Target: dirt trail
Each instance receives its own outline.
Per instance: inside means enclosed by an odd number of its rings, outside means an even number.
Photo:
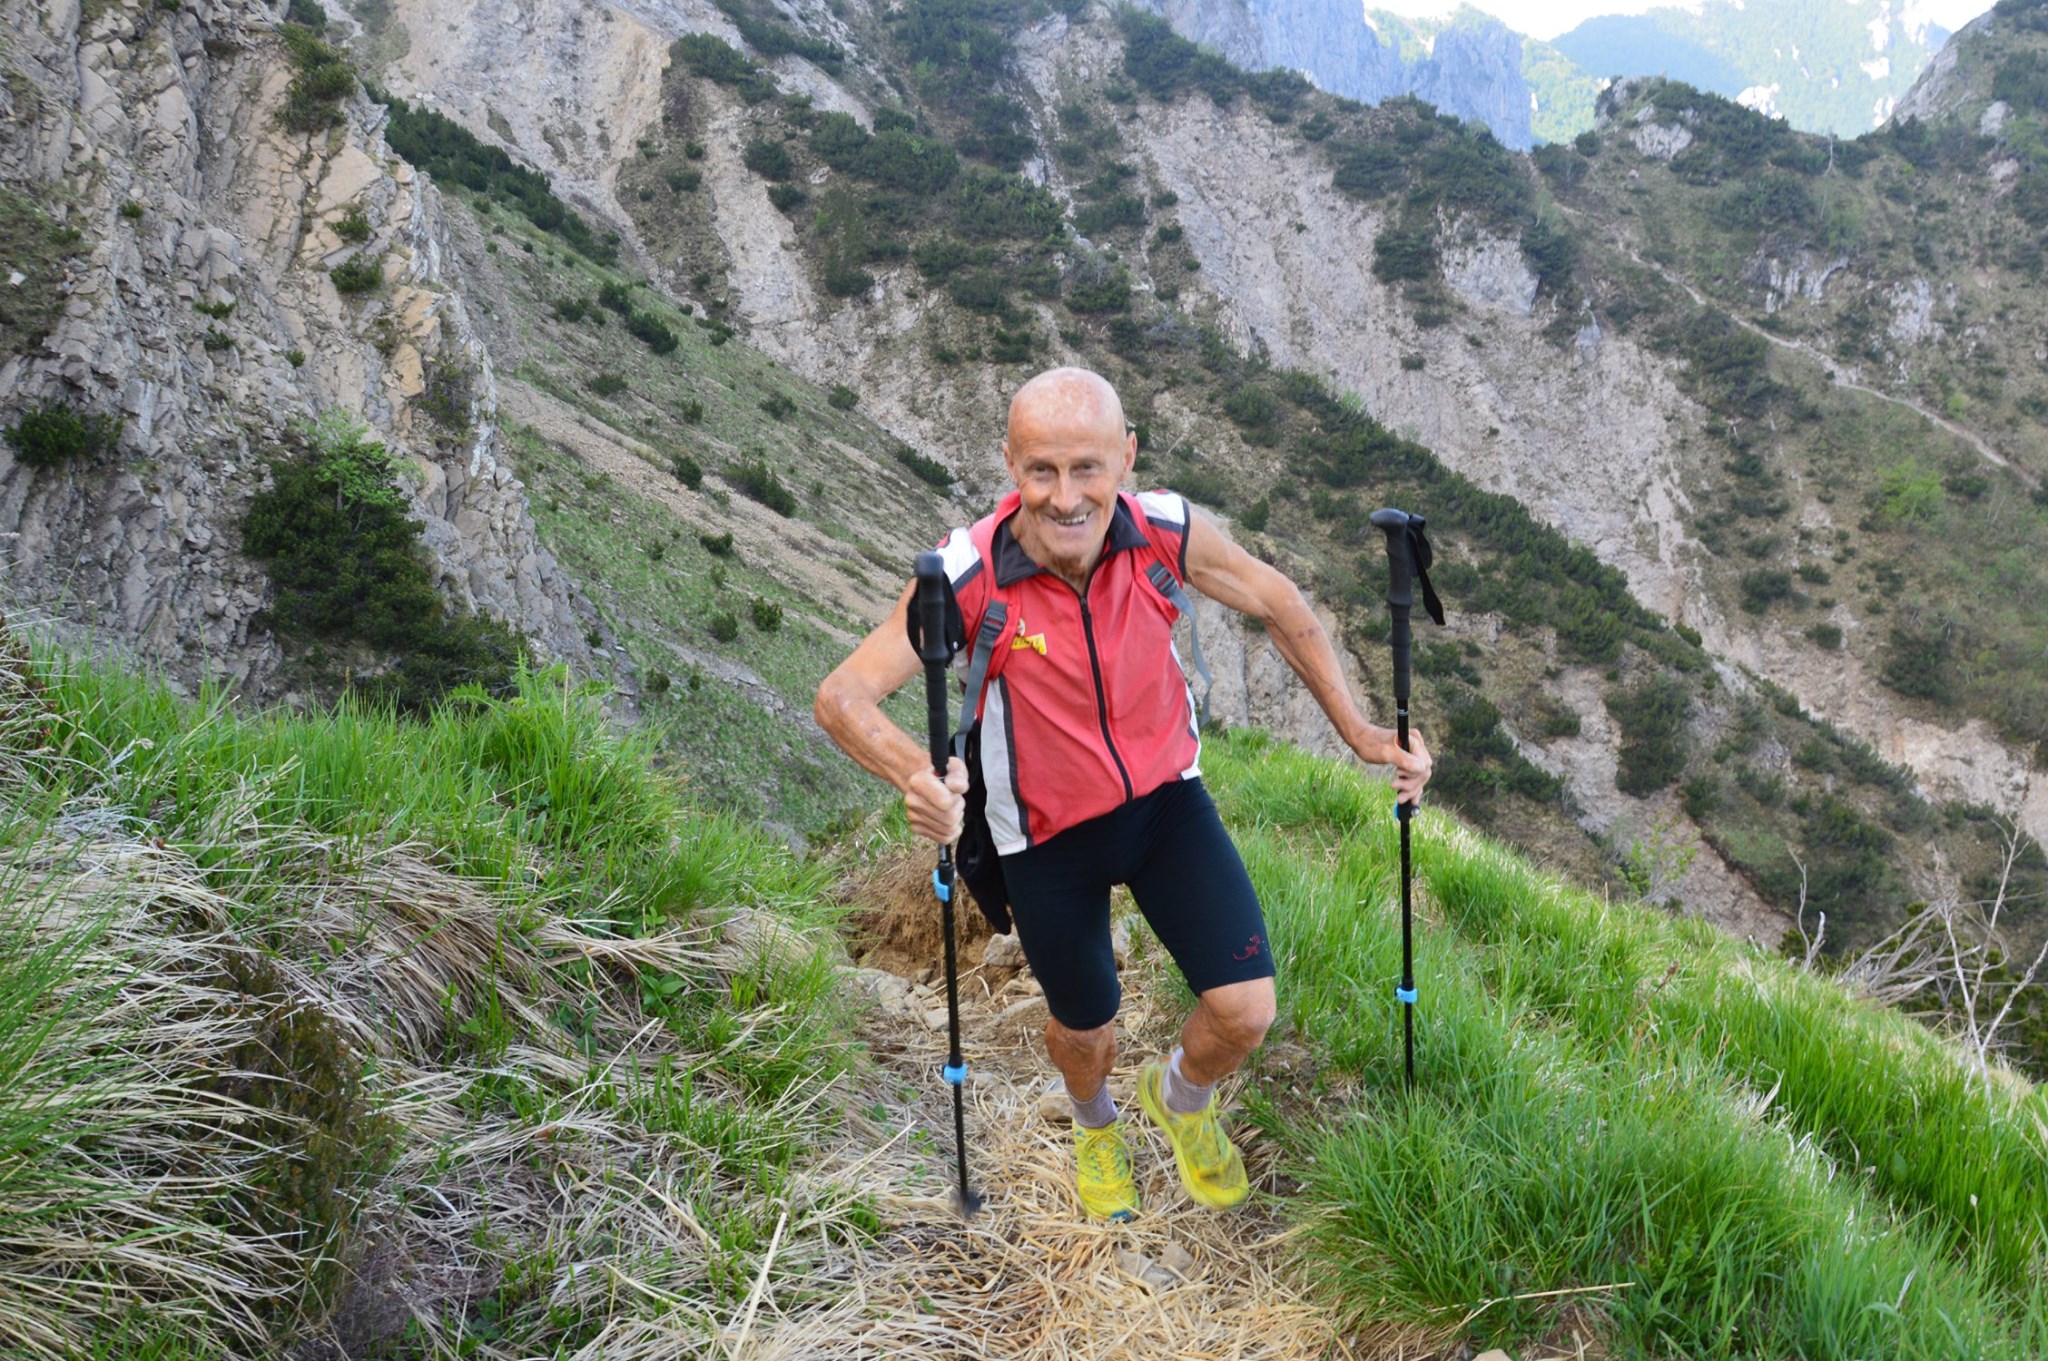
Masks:
[[[1664,281],[1683,290],[1696,305],[1723,311],[1735,324],[1772,345],[1797,353],[1820,365],[1833,385],[1865,394],[1908,410],[1970,446],[1983,460],[2016,474],[2030,490],[2038,489],[2041,481],[2031,472],[2010,462],[1979,434],[1913,400],[1871,386],[1852,377],[1835,358],[1806,342],[1774,333],[1721,306],[1684,279],[1637,253],[1628,243],[1616,236],[1610,236],[1607,242],[1634,263],[1658,275]],[[1586,220],[1584,212],[1559,204],[1560,210],[1572,217]]]
[[[1222,1215],[1194,1205],[1177,1182],[1168,1146],[1138,1109],[1134,1088],[1140,1064],[1171,1047],[1179,1025],[1178,1002],[1153,995],[1143,924],[1137,924],[1139,961],[1125,969],[1120,1061],[1109,1082],[1126,1120],[1144,1211],[1129,1225],[1094,1224],[1073,1199],[1069,1125],[1042,1044],[1046,1010],[1028,971],[983,963],[988,932],[971,903],[962,906],[962,1013],[970,1174],[987,1203],[973,1221],[963,1223],[954,1209],[955,1167],[950,1091],[938,1077],[946,1052],[942,947],[928,861],[920,852],[883,865],[853,892],[859,982],[879,999],[864,1036],[886,1077],[847,1146],[886,1221],[897,1226],[869,1245],[839,1304],[826,1311],[758,1322],[744,1358],[888,1357],[1016,1359],[1234,1358],[1240,1361],[1445,1361],[1470,1355],[1461,1344],[1404,1327],[1347,1331],[1306,1294],[1283,1214],[1276,1152],[1244,1121],[1233,1126],[1256,1190],[1247,1207]]]

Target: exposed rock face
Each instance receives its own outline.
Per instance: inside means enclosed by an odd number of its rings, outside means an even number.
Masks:
[[[1625,340],[1606,339],[1569,353],[1550,345],[1534,307],[1535,286],[1514,243],[1454,228],[1446,244],[1447,278],[1474,310],[1467,322],[1427,329],[1414,324],[1393,290],[1371,274],[1372,242],[1381,225],[1369,207],[1330,190],[1327,179],[1262,118],[1189,100],[1158,112],[1147,146],[1162,182],[1179,196],[1179,222],[1221,304],[1221,316],[1243,342],[1264,345],[1276,363],[1320,373],[1363,397],[1367,410],[1391,429],[1410,432],[1479,484],[1516,496],[1538,515],[1625,571],[1639,599],[1674,618],[1701,607],[1688,572],[1695,555],[1684,529],[1686,495],[1665,415],[1685,405],[1658,361]]]
[[[1429,53],[1411,62],[1369,25],[1359,7],[1332,0],[1146,0],[1183,38],[1212,47],[1245,69],[1287,68],[1304,72],[1322,89],[1368,103],[1410,93],[1462,118],[1482,122],[1506,145],[1525,149],[1532,144],[1530,91],[1521,74],[1522,38],[1494,19],[1460,22],[1438,34]]]
[[[268,576],[239,552],[239,523],[291,425],[332,407],[357,415],[417,467],[414,505],[444,588],[459,609],[481,609],[510,623],[554,656],[589,662],[573,591],[534,536],[519,486],[496,458],[490,367],[444,267],[437,197],[383,146],[376,106],[356,103],[343,126],[311,135],[284,130],[276,116],[291,76],[265,7],[250,0],[188,0],[175,10],[130,0],[83,15],[79,4],[4,0],[13,109],[0,138],[0,178],[57,203],[88,244],[66,278],[64,316],[38,347],[0,362],[0,412],[52,399],[126,417],[118,449],[94,462],[37,471],[0,448],[0,551],[10,605],[93,626],[95,637],[127,646],[181,684],[215,678],[267,695],[283,654],[256,619],[268,599]],[[436,430],[413,408],[430,362],[466,369],[477,397],[466,429]],[[352,302],[337,293],[325,269],[359,253],[382,263],[389,294]],[[334,226],[350,207],[363,212],[373,233],[360,247],[343,241]]]

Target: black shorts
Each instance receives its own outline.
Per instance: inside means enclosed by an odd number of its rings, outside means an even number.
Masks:
[[[1110,889],[1123,883],[1197,995],[1215,987],[1275,975],[1270,945],[1257,898],[1242,862],[1200,779],[1177,781],[1002,860],[1018,937],[1054,1018],[1069,1029],[1084,1030],[1108,1024],[1117,1013],[1122,996],[1110,939]]]

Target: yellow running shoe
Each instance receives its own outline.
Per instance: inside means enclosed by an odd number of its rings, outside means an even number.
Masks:
[[[1138,1209],[1138,1195],[1120,1122],[1115,1122],[1105,1127],[1091,1128],[1078,1124],[1074,1126],[1078,1195],[1085,1209],[1096,1218],[1118,1221],[1132,1220]]]
[[[1248,1179],[1240,1153],[1223,1132],[1215,1096],[1202,1111],[1186,1115],[1168,1109],[1162,1092],[1167,1065],[1156,1059],[1142,1067],[1138,1087],[1139,1101],[1150,1119],[1165,1132],[1172,1147],[1180,1180],[1192,1199],[1212,1209],[1228,1209],[1242,1202],[1249,1193]]]

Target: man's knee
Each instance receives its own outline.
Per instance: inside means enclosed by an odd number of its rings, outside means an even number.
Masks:
[[[1201,1000],[1220,1036],[1234,1049],[1247,1053],[1260,1045],[1276,1019],[1277,1003],[1273,979],[1266,978],[1225,985],[1203,992]]]
[[[1115,1047],[1115,1019],[1098,1026],[1084,1029],[1069,1028],[1055,1018],[1047,1021],[1046,1034],[1048,1048],[1056,1054],[1097,1055],[1106,1052],[1113,1054]]]

